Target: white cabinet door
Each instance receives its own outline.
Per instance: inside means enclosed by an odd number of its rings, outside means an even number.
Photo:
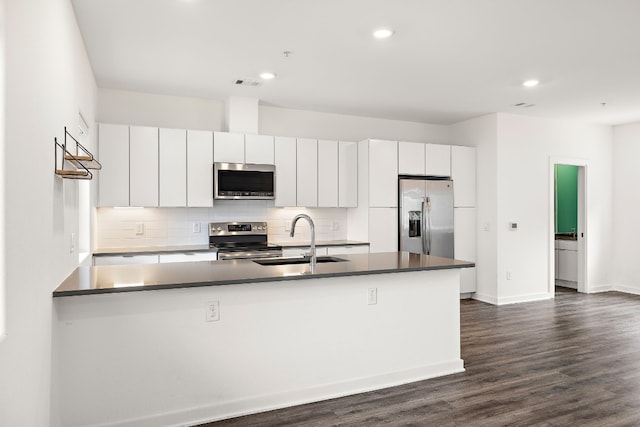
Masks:
[[[130,126],[130,206],[147,207],[158,207],[158,187],[159,183],[158,166],[158,128],[150,127]]]
[[[187,206],[192,207],[213,207],[213,132],[209,131],[205,131],[187,130]]]
[[[338,194],[339,198],[338,203],[339,207],[357,207],[358,203],[358,146],[356,142],[340,141],[339,146]]]
[[[245,163],[260,164],[274,164],[274,137],[266,135],[246,134],[245,137]]]
[[[557,278],[565,281],[577,282],[577,272],[578,268],[577,261],[577,250],[557,249],[558,257],[558,267]]]
[[[297,206],[306,207],[318,207],[318,185],[317,140],[313,139],[298,138],[297,141]]]
[[[338,207],[338,141],[320,140],[318,142],[318,207]]]
[[[274,142],[276,177],[275,200],[274,204],[278,207],[293,207],[297,205],[296,199],[297,195],[297,146],[296,139],[292,137],[276,137]]]
[[[398,142],[398,174],[417,175],[425,175],[425,143],[405,142]]]
[[[239,163],[245,163],[244,134],[221,132],[214,132],[214,162]]]
[[[140,264],[153,264],[158,263],[158,255],[114,255],[112,256],[94,256],[93,260],[94,262],[94,266],[109,265],[117,265]]]
[[[369,245],[354,245],[352,246],[333,246],[327,247],[327,254],[330,255],[357,254],[364,254],[369,253]]]
[[[451,146],[447,145],[430,144],[426,144],[426,148],[425,152],[426,158],[425,160],[426,164],[426,175],[433,176],[442,176],[451,177]]]
[[[217,253],[213,252],[184,252],[182,253],[160,254],[159,257],[159,263],[167,263],[186,262],[209,261],[213,261],[217,260]]]
[[[451,176],[454,183],[454,207],[475,207],[476,199],[476,152],[475,147],[451,146]]]
[[[369,207],[397,207],[397,201],[398,172],[397,165],[398,145],[396,141],[370,140],[369,143]]]
[[[371,253],[382,252],[396,252],[398,249],[398,213],[397,208],[369,208],[369,241],[370,245],[369,249]]]
[[[129,206],[129,127],[125,125],[101,124],[98,125],[98,158],[103,167],[97,175],[99,187],[99,199],[98,206],[112,207],[113,206]]]
[[[460,260],[476,262],[477,257],[476,248],[476,208],[454,208],[454,258]],[[476,270],[474,269],[461,269],[461,293],[476,292],[475,271],[471,272],[466,270]]]
[[[159,206],[164,207],[185,207],[187,202],[187,185],[186,181],[187,175],[187,163],[186,156],[187,152],[186,143],[186,130],[176,129],[159,129]]]

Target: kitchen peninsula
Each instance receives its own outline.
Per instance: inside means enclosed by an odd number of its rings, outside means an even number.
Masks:
[[[79,267],[55,291],[55,336],[61,380],[61,402],[64,425],[166,425],[202,422],[356,393],[463,371],[463,362],[460,356],[459,301],[460,268],[473,267],[473,263],[404,252],[340,255],[341,262],[318,262],[316,274],[309,274],[309,264],[267,266],[248,260],[143,265]],[[216,313],[206,311],[213,303]]]

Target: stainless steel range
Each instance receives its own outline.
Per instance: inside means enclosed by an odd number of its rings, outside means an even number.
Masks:
[[[209,247],[218,249],[218,260],[267,258],[278,257],[282,257],[282,247],[268,243],[267,226],[267,222],[220,222],[220,223],[209,223]]]

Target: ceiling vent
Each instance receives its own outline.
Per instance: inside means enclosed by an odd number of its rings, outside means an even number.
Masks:
[[[260,86],[261,84],[261,82],[255,80],[245,79],[238,79],[234,81],[235,85],[250,86]]]
[[[535,104],[532,104],[524,102],[519,102],[521,103],[513,104],[514,108],[515,107],[529,108],[535,106]]]

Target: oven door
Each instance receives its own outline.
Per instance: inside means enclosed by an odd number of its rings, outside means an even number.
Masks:
[[[267,250],[263,251],[240,251],[222,252],[218,252],[218,260],[227,260],[246,259],[269,258],[282,257],[282,250]]]

